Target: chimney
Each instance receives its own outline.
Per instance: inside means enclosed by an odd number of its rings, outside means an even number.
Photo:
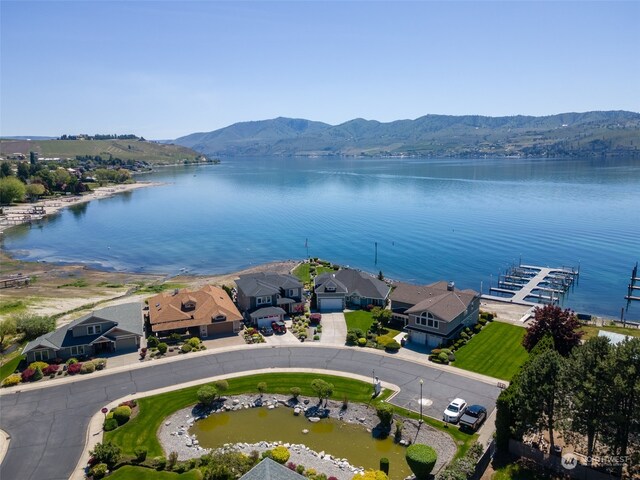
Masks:
[[[447,285],[447,290],[450,291],[454,291],[455,285],[456,284],[452,281],[449,281]]]

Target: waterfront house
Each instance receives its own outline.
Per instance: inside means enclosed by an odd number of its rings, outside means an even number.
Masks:
[[[135,351],[139,346],[143,331],[142,304],[138,302],[134,302],[96,310],[69,323],[28,343],[23,350],[29,364],[34,361],[46,361],[58,358],[65,359],[73,357],[92,356],[107,353],[121,353]]]
[[[479,314],[480,295],[472,290],[460,290],[456,288],[453,282],[440,281],[426,286],[413,285],[404,283],[397,283],[390,297],[393,320],[402,322],[409,334],[409,341],[429,347],[434,348],[450,340],[455,339],[464,328],[473,326],[477,322]]]
[[[230,334],[240,331],[242,316],[227,293],[221,287],[207,285],[198,290],[181,289],[170,292],[164,292],[153,297],[148,300],[149,308],[148,318],[152,333],[166,336],[172,333],[188,334],[202,338],[223,334]]]
[[[244,312],[246,317],[253,324],[259,327],[270,326],[272,321],[282,321],[285,315],[304,312],[303,284],[294,275],[269,272],[262,272],[253,274],[242,275],[236,280],[237,290],[237,305]]]
[[[346,268],[333,272],[321,274],[314,279],[314,293],[316,297],[316,304],[319,311],[340,311],[348,307],[355,308],[366,307],[370,305],[384,307],[387,301],[391,289],[386,283],[367,273],[358,270]]]
[[[238,480],[304,480],[308,478],[301,475],[289,468],[275,461],[270,458],[266,457]]]

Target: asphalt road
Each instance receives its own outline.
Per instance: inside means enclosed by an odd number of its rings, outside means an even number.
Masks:
[[[378,355],[354,348],[290,347],[283,346],[276,348],[267,346],[189,358],[176,362],[158,362],[146,368],[97,377],[45,388],[0,396],[0,427],[12,436],[7,454],[0,468],[0,480],[67,480],[77,464],[83,449],[88,425],[92,416],[107,403],[129,394],[151,390],[213,376],[258,369],[279,368],[310,368],[334,370],[368,376],[377,375],[381,380],[400,385],[401,391],[391,403],[417,411],[419,410],[420,387],[419,380],[423,378],[423,397],[433,401],[432,406],[423,408],[424,414],[439,418],[449,401],[456,397],[462,397],[470,403],[480,403],[493,411],[499,390],[496,386],[387,355]]]

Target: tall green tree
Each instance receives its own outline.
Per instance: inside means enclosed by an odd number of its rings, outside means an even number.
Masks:
[[[532,324],[528,329],[526,334],[522,342],[527,351],[531,351],[542,338],[548,333],[553,337],[555,348],[561,355],[568,356],[572,349],[580,343],[582,332],[579,331],[580,324],[573,311],[566,309],[564,310],[555,305],[546,305],[542,307],[535,308],[535,316]]]
[[[6,177],[1,179],[0,180],[0,204],[8,205],[15,201],[19,201],[24,198],[26,191],[25,185],[21,181],[14,177]]]
[[[314,379],[311,383],[311,387],[314,391],[319,400],[320,404],[324,398],[326,401],[333,393],[334,385],[321,379]]]
[[[18,165],[17,169],[17,173],[16,175],[21,181],[26,183],[29,178],[30,174],[29,165],[25,162],[19,162]]]
[[[5,161],[0,164],[0,178],[10,177],[13,173],[10,162]]]
[[[607,337],[595,337],[590,339],[583,345],[573,350],[566,369],[564,383],[567,389],[567,396],[566,409],[563,415],[568,421],[567,429],[571,431],[587,437],[587,456],[589,462],[593,455],[597,436],[606,429],[608,422],[608,408],[612,376],[612,348]]]
[[[562,383],[566,361],[556,350],[548,350],[540,354],[524,365],[519,378],[519,401],[521,405],[521,417],[530,430],[542,432],[546,430],[550,439],[550,449],[554,448],[554,432],[558,417],[558,408],[566,400],[563,392]]]
[[[44,185],[37,183],[32,183],[28,185],[27,184],[25,190],[27,195],[31,201],[35,201],[35,200],[46,192]]]

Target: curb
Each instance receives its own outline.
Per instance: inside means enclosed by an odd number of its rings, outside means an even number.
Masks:
[[[0,429],[0,464],[1,464],[8,450],[11,438],[11,437],[8,433],[3,430]]]

